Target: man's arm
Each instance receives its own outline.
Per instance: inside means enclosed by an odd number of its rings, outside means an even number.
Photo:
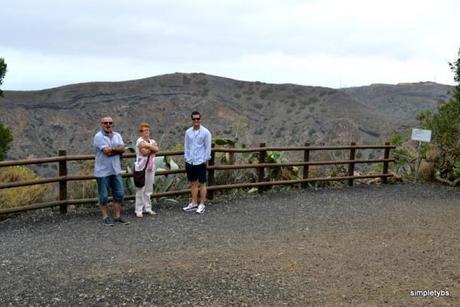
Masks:
[[[125,151],[125,145],[122,138],[120,134],[117,133],[115,134],[117,138],[116,141],[117,141],[116,144],[119,144],[113,147],[112,148],[112,155],[116,155],[118,154],[120,155],[124,153]]]
[[[105,146],[107,147],[102,148],[102,152],[108,156],[110,156],[114,155],[113,148],[111,147]]]
[[[209,131],[206,133],[205,142],[205,147],[206,161],[210,160],[211,158],[211,147],[212,137],[210,132]]]
[[[115,147],[112,147],[112,152],[113,154],[111,155],[122,154],[125,152],[125,146],[123,145],[119,145]]]
[[[94,138],[94,146],[96,149],[101,151],[108,156],[114,155],[113,154],[112,148],[108,146],[108,145],[104,140],[104,139],[101,135],[97,134]]]
[[[190,161],[190,157],[189,146],[187,134],[187,130],[185,134],[184,145],[184,158],[186,162],[189,161]]]

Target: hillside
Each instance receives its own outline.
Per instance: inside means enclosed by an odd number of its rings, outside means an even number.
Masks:
[[[153,125],[153,137],[165,148],[182,142],[184,131],[190,124],[189,114],[195,109],[200,110],[203,116],[202,124],[207,127],[216,135],[230,137],[237,131],[233,128],[238,121],[246,127],[239,129],[240,142],[255,146],[262,141],[272,145],[313,143],[347,144],[352,141],[369,144],[383,142],[396,131],[405,131],[416,124],[415,115],[422,110],[435,108],[438,100],[447,98],[451,87],[428,82],[392,85],[373,85],[355,88],[337,89],[286,84],[270,84],[259,82],[246,82],[203,74],[188,74],[176,73],[144,79],[122,82],[96,82],[71,85],[38,91],[6,91],[0,101],[0,121],[12,130],[14,139],[7,159],[14,159],[55,155],[58,149],[67,149],[70,154],[92,153],[92,136],[97,132],[99,118],[107,114],[113,117],[116,131],[121,132],[126,142],[133,140],[137,134],[135,129],[140,121],[147,121]]]

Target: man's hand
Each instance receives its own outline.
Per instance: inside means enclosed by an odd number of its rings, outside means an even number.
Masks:
[[[116,147],[107,147],[103,148],[102,152],[108,156],[111,156],[124,153],[125,149],[124,145],[120,145]]]
[[[123,145],[119,145],[112,149],[115,153],[116,154],[123,154],[125,151],[125,146]]]
[[[105,155],[110,156],[114,155],[113,150],[111,147],[104,147],[102,150]]]

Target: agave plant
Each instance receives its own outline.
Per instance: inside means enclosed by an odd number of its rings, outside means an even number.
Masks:
[[[125,186],[129,194],[135,194],[136,188],[134,184],[134,179],[131,177],[125,179]],[[122,165],[125,165],[125,170],[122,170],[122,173],[133,173],[134,169],[134,164],[130,162],[129,163],[125,162],[125,159],[122,160]],[[132,139],[135,141],[128,142],[128,146],[125,146],[125,150],[128,152],[135,153],[135,145],[131,145],[136,143],[135,139]]]
[[[221,164],[227,165],[231,165],[235,164],[236,159],[235,158],[235,153],[233,152],[217,152],[215,156],[219,160]],[[217,137],[212,141],[218,146],[228,148],[235,148],[236,144],[237,144],[238,140],[237,138],[233,139]]]
[[[390,138],[390,143],[396,145],[396,148],[392,151],[392,155],[395,160],[395,162],[391,164],[391,169],[398,175],[404,178],[412,178],[415,172],[415,163],[416,157],[414,152],[409,149],[410,148],[403,144],[403,138],[399,135],[395,135]]]
[[[154,192],[157,193],[162,192],[166,192],[175,189],[181,189],[185,187],[187,182],[185,176],[176,174],[169,174],[165,175],[156,176],[155,181],[155,185]],[[157,156],[155,160],[155,172],[173,170],[178,170],[179,168],[178,164],[171,158],[166,156]]]
[[[278,167],[273,167],[269,169],[267,176],[269,180],[279,180],[277,179],[286,180],[292,180],[298,178],[299,168],[295,166],[289,166],[285,167],[277,166]],[[274,151],[267,151],[265,158],[265,163],[272,163],[276,164],[281,163],[286,163],[290,161],[285,157],[284,152]],[[249,158],[249,163],[258,163],[259,157],[259,153],[253,153]]]

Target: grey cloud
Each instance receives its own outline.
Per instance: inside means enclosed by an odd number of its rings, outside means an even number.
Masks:
[[[339,58],[379,57],[402,63],[415,57],[438,58],[446,53],[446,46],[438,37],[453,37],[460,25],[452,12],[460,6],[454,2],[442,2],[452,10],[443,9],[424,16],[430,23],[419,21],[413,16],[412,6],[405,4],[406,11],[399,7],[390,7],[395,0],[380,3],[377,10],[386,9],[386,13],[397,13],[397,19],[386,15],[381,18],[376,9],[357,13],[364,1],[352,1],[346,4],[338,1],[253,0],[211,1],[202,0],[188,1],[138,1],[104,0],[56,1],[34,1],[16,0],[2,6],[0,54],[2,50],[16,50],[18,54],[45,55],[59,65],[70,59],[84,63],[89,58],[107,59],[107,63],[122,61],[138,61],[142,66],[155,67],[160,63],[164,69],[170,68],[179,71],[189,71],[193,69],[220,67],[231,67],[233,63],[240,63],[260,56],[268,59],[270,54],[292,57],[295,61],[319,56]],[[336,4],[340,6],[343,12],[337,11]],[[246,70],[256,69],[260,63]],[[373,21],[372,16],[377,16],[379,20]]]

